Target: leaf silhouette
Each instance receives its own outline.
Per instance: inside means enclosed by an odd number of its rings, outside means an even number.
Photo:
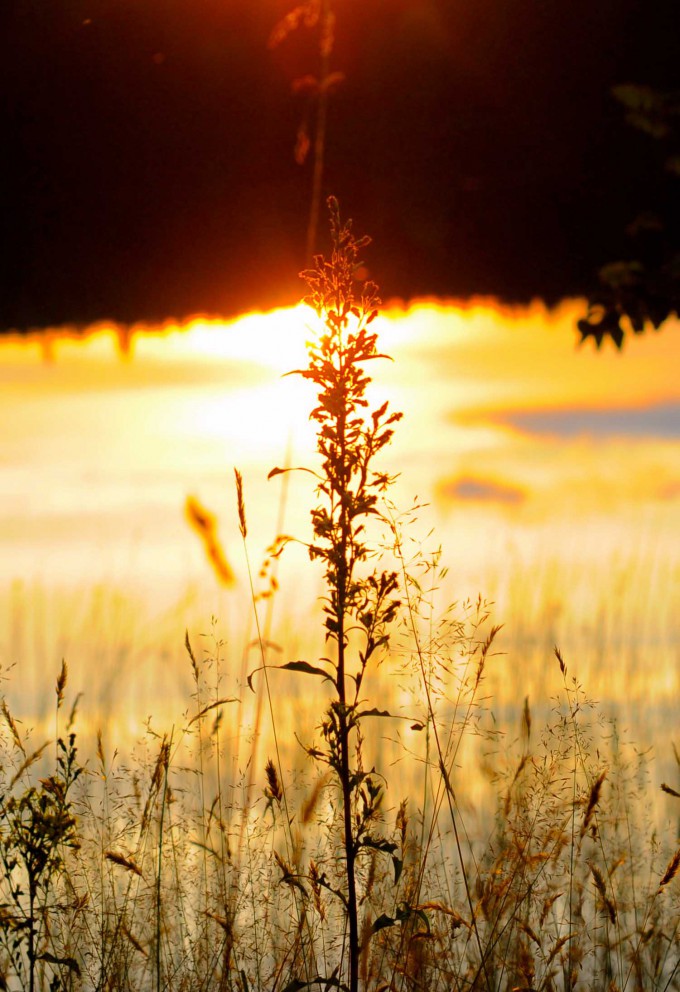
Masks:
[[[192,718],[188,723],[187,727],[192,725],[196,721],[200,719],[211,710],[224,704],[234,702],[238,702],[238,699],[234,697],[226,697],[218,700],[205,706],[196,714]]]
[[[277,667],[282,670],[294,671],[306,674],[317,675],[328,681],[332,681],[332,677],[328,672],[321,668],[311,665],[305,661],[301,660],[299,661],[289,662]]]
[[[386,710],[380,710],[376,708],[371,708],[371,709],[360,711],[356,713],[355,717],[357,720],[368,716],[383,717],[394,718],[393,714]]]

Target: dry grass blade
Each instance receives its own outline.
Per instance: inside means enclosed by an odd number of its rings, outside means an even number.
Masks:
[[[680,798],[680,793],[665,783],[662,783],[660,787],[662,791],[677,798]]]
[[[302,825],[306,825],[311,821],[318,804],[321,795],[328,781],[328,775],[317,777],[311,792],[302,804],[300,814],[300,818]]]
[[[236,581],[235,575],[228,561],[222,545],[217,534],[216,518],[194,497],[188,496],[185,503],[185,513],[187,520],[202,541],[206,555],[219,582],[226,587],[232,587]]]
[[[245,507],[243,493],[243,485],[241,473],[236,469],[234,469],[237,498],[237,505],[239,521],[239,527],[242,538],[245,540],[247,536],[247,528],[245,512]]]
[[[428,910],[442,913],[451,918],[451,925],[454,930],[462,926],[471,929],[470,924],[457,911],[445,904],[437,900],[433,900],[420,904],[414,908],[418,911],[424,911]]]
[[[541,948],[541,942],[539,938],[529,924],[523,921],[519,921],[518,925],[521,930],[535,943],[537,947]]]
[[[283,791],[278,776],[276,768],[270,757],[267,762],[265,768],[265,772],[267,780],[267,794],[273,799],[280,803],[283,797]]]
[[[585,836],[595,811],[600,799],[601,788],[607,774],[606,770],[599,775],[599,776],[593,784],[591,788],[581,830],[581,839]]]
[[[9,791],[28,769],[38,761],[45,750],[50,745],[51,741],[46,741],[35,751],[24,760],[15,773],[9,784]]]
[[[121,928],[122,932],[133,948],[143,955],[144,957],[148,957],[148,953],[137,938],[133,935],[127,926],[124,923]]]
[[[96,754],[103,774],[105,770],[106,765],[103,744],[102,732],[99,728],[97,732]]]
[[[1,704],[2,713],[9,728],[16,747],[25,755],[26,753],[24,746],[19,733],[17,725],[13,718],[4,698]]]
[[[62,659],[61,668],[56,684],[57,706],[57,710],[61,707],[64,697],[64,693],[67,681],[68,671],[66,663],[64,659]]]
[[[204,851],[217,859],[221,859],[222,855],[220,851],[217,850],[213,847],[207,844],[200,841],[194,840],[191,842],[192,846],[196,847],[201,850]]]
[[[164,736],[155,765],[151,783],[150,791],[154,793],[160,786],[163,773],[167,768],[169,757],[169,746],[166,735]]]
[[[67,722],[67,731],[71,731],[75,723],[79,703],[83,693],[79,692],[76,696],[72,705]]]
[[[665,887],[677,874],[680,867],[680,849],[678,849],[669,863],[665,872],[659,884],[659,891]]]
[[[239,700],[234,697],[224,697],[205,706],[188,721],[187,728],[195,722],[205,716],[209,712],[227,703],[238,702]]]
[[[205,916],[217,923],[226,933],[231,934],[232,928],[230,921],[226,918],[211,911],[205,911]]]
[[[185,648],[190,657],[193,677],[195,682],[198,683],[199,679],[199,669],[189,638],[188,629],[185,629]]]
[[[163,773],[167,768],[169,760],[169,746],[166,738],[164,735],[159,752],[154,768],[149,789],[142,816],[141,825],[141,832],[143,836],[148,826],[153,804],[161,784]]]
[[[527,746],[530,745],[532,721],[529,703],[529,697],[526,695],[524,702],[521,727],[522,738],[525,742]]]
[[[527,754],[524,754],[521,759],[515,772],[512,781],[509,786],[506,795],[504,806],[504,811],[506,818],[510,813],[512,802],[512,792],[514,787],[521,775],[527,765],[529,758]]]
[[[551,895],[547,898],[544,901],[539,920],[540,927],[543,927],[546,919],[555,902],[563,895],[562,891],[560,891]]]
[[[606,883],[604,878],[600,870],[595,864],[588,862],[588,866],[593,877],[598,892],[612,924],[616,923],[616,909],[614,905],[607,894]]]
[[[274,857],[282,873],[281,883],[286,884],[297,889],[306,897],[308,897],[307,891],[292,867],[274,850]]]
[[[105,859],[110,862],[131,872],[140,877],[144,877],[142,870],[133,859],[127,857],[119,852],[111,851],[107,851],[105,854]]]
[[[546,965],[549,966],[565,945],[569,941],[575,938],[576,934],[569,934],[558,939],[552,948],[547,959]]]

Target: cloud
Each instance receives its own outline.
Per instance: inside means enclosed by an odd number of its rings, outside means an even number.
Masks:
[[[578,436],[602,438],[618,437],[641,438],[654,438],[670,440],[680,439],[680,402],[665,402],[644,407],[582,408],[518,410],[493,413],[483,418],[496,424],[510,427],[527,434],[568,438]]]
[[[466,424],[491,424],[501,427],[508,427],[523,434],[529,434],[540,437],[570,438],[574,437],[607,438],[651,438],[674,441],[680,438],[680,402],[669,401],[645,406],[540,408],[536,409],[478,410],[462,415],[458,414],[455,419]]]
[[[520,487],[504,482],[488,478],[484,478],[468,475],[463,475],[443,479],[438,482],[436,489],[437,496],[445,503],[458,502],[496,503],[508,506],[518,506],[526,500],[526,492]]]

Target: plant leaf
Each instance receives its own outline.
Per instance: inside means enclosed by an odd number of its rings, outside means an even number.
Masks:
[[[238,702],[238,699],[234,697],[225,697],[214,702],[204,707],[196,714],[192,718],[188,723],[187,727],[191,726],[194,722],[198,720],[211,710],[226,703]]]
[[[286,670],[299,672],[319,676],[328,681],[332,681],[332,677],[328,672],[321,668],[311,665],[305,661],[301,660],[299,661],[291,662],[278,666],[274,666],[282,670]]]
[[[283,468],[277,467],[273,468],[268,474],[267,479],[269,480],[278,475],[288,473],[286,472],[302,471],[311,474],[317,478],[321,478],[317,473],[310,469],[303,466],[297,466],[295,467]]]
[[[342,992],[349,992],[347,985],[339,980],[334,974],[328,977],[324,977],[319,975],[307,982],[297,979],[293,979],[281,992],[301,992],[302,989],[309,988],[316,985],[322,985],[327,989],[333,987],[338,989]]]
[[[369,836],[366,836],[360,840],[360,846],[369,848],[391,854],[397,849],[397,844],[389,841],[383,838],[375,839]]]
[[[126,870],[131,872],[140,877],[144,877],[143,873],[141,869],[132,858],[128,858],[118,852],[110,850],[105,853],[105,859],[110,862]]]
[[[395,925],[397,921],[396,919],[391,917],[386,914],[381,914],[373,923],[371,929],[371,934],[375,934],[381,930]]]
[[[37,955],[37,959],[52,964],[56,964],[63,965],[80,977],[81,973],[79,965],[75,958],[71,957],[64,957],[56,956],[48,952],[44,952],[44,953]]]

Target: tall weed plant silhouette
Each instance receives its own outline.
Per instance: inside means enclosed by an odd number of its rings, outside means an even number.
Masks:
[[[316,426],[320,469],[314,472],[319,503],[311,512],[313,539],[308,547],[310,559],[323,565],[325,582],[324,619],[326,640],[335,651],[315,664],[300,660],[278,666],[331,684],[332,697],[321,725],[321,743],[306,746],[307,754],[329,770],[341,797],[342,872],[336,878],[316,871],[314,882],[339,901],[346,915],[347,939],[342,959],[336,967],[332,979],[353,992],[358,989],[361,956],[376,929],[374,922],[360,920],[360,906],[366,894],[368,868],[375,865],[376,852],[391,859],[396,883],[403,868],[397,845],[379,832],[383,791],[380,775],[363,767],[361,752],[362,728],[365,721],[390,716],[389,712],[366,705],[361,690],[367,670],[388,648],[391,628],[400,607],[397,572],[365,567],[376,551],[367,533],[371,520],[380,516],[380,503],[393,479],[376,465],[376,457],[390,441],[401,413],[389,411],[387,402],[371,411],[366,393],[371,380],[366,371],[367,363],[386,356],[378,352],[377,335],[370,329],[380,306],[377,287],[373,282],[358,283],[359,254],[371,239],[354,235],[351,222],[341,220],[337,199],[328,198],[332,251],[329,259],[317,254],[313,267],[301,274],[309,286],[307,301],[322,322],[319,335],[308,344],[309,366],[295,372],[317,388],[317,403],[309,416]],[[269,478],[288,470],[274,468]]]

